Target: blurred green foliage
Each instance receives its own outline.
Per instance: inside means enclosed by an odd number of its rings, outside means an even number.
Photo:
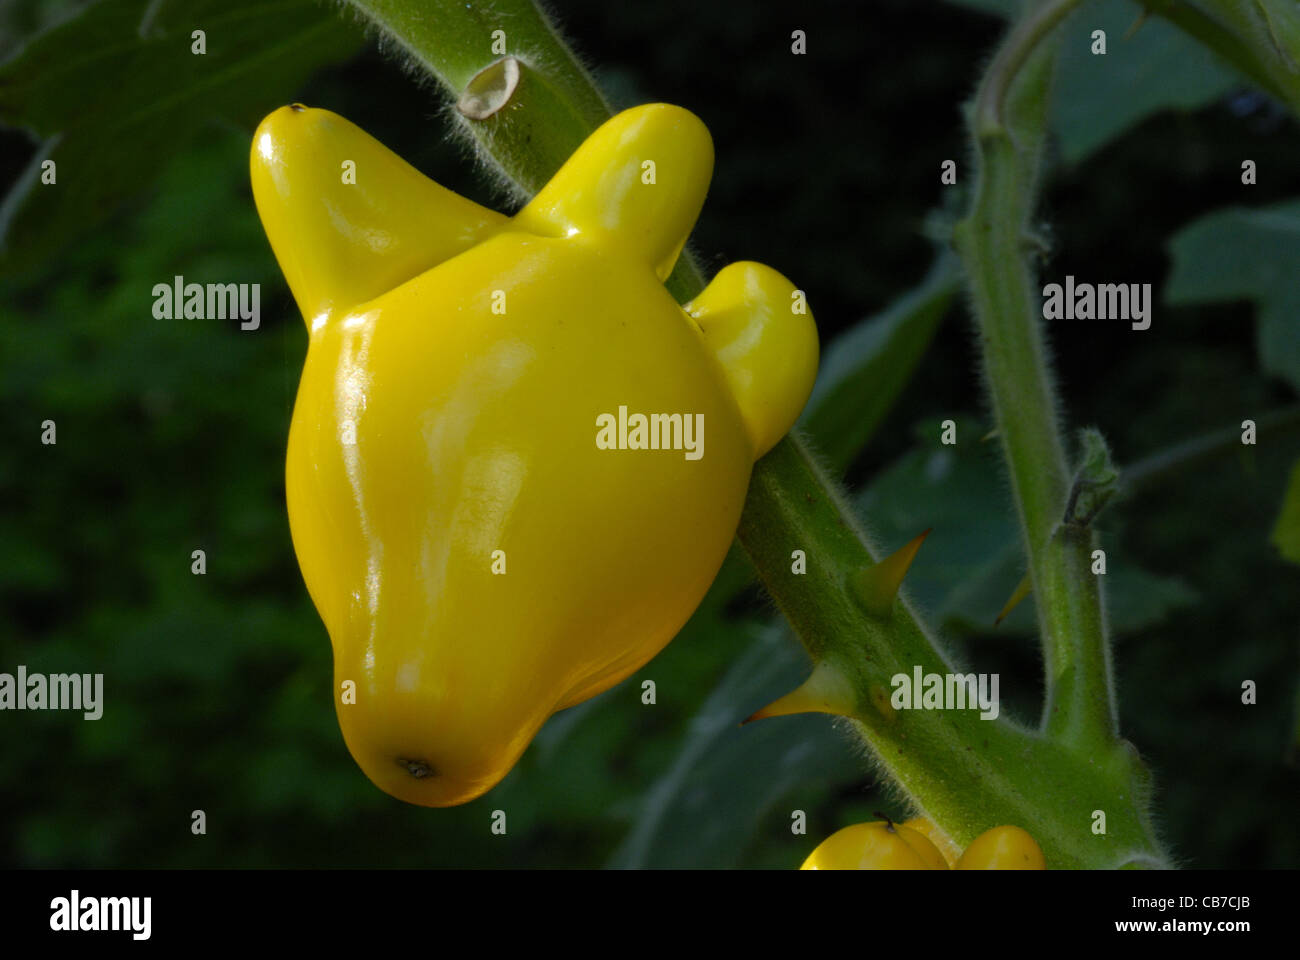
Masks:
[[[1258,308],[1258,352],[1263,370],[1287,381],[1300,392],[1300,334],[1296,322],[1300,308],[1300,200],[1266,207],[1235,207],[1217,211],[1186,226],[1172,240],[1173,269],[1166,290],[1166,300],[1172,304],[1242,300],[1253,302]]]
[[[1300,564],[1300,460],[1297,460],[1291,470],[1282,506],[1272,533],[1272,540],[1281,555],[1293,563]]]
[[[481,800],[448,811],[408,807],[374,789],[348,756],[333,716],[329,641],[298,576],[284,513],[283,447],[307,337],[255,217],[246,174],[251,122],[213,108],[128,183],[106,169],[116,212],[0,282],[0,510],[0,670],[104,672],[106,709],[95,723],[64,713],[0,713],[0,864],[26,866],[795,866],[822,835],[881,809],[904,815],[849,739],[825,716],[737,723],[804,677],[807,662],[735,563],[670,648],[622,686],[553,718],[507,780]],[[569,0],[552,5],[618,106],[651,98],[686,104],[709,123],[718,151],[717,175],[693,244],[713,267],[741,257],[772,263],[808,289],[825,345],[853,326],[818,393],[832,402],[809,418],[828,459],[845,472],[864,524],[889,548],[933,526],[907,586],[962,660],[1000,673],[1009,712],[1032,720],[1041,688],[1031,598],[995,630],[991,622],[1023,572],[1006,478],[987,432],[975,353],[960,309],[934,312],[932,209],[954,209],[964,188],[939,186],[939,163],[967,156],[959,106],[1002,25],[962,6],[889,0],[862,21],[828,0],[798,5],[622,4]],[[1175,280],[1144,335],[1119,324],[1057,324],[1050,330],[1070,420],[1102,428],[1120,464],[1295,400],[1295,383],[1262,372],[1255,329],[1274,329],[1280,351],[1299,342],[1292,278],[1267,274],[1267,263],[1295,264],[1300,245],[1288,237],[1261,238],[1245,264],[1229,258],[1236,233],[1183,227],[1233,215],[1256,238],[1270,208],[1300,195],[1300,137],[1270,103],[1212,75],[1188,97],[1178,69],[1200,70],[1196,49],[1151,23],[1170,77],[1113,33],[1105,82],[1071,81],[1097,62],[1064,55],[1057,131],[1062,158],[1044,200],[1053,242],[1043,273],[1164,286],[1174,236]],[[1189,867],[1295,867],[1300,840],[1290,826],[1300,775],[1282,762],[1295,737],[1300,575],[1269,543],[1298,446],[1292,434],[1261,441],[1109,507],[1101,521],[1124,729],[1156,769],[1160,818],[1173,849]],[[440,103],[370,49],[290,89],[270,89],[242,107],[256,114],[297,99],[344,113],[445,185],[487,203],[493,198],[445,131]],[[262,284],[262,328],[242,333],[236,321],[154,320],[151,288],[173,278]],[[16,38],[73,6],[18,3],[3,11],[0,55],[18,48]],[[35,156],[35,145],[12,131],[0,138],[0,169],[12,183]],[[914,374],[888,412],[865,393],[919,357]],[[938,421],[958,421],[958,447],[940,447]],[[1241,187],[1240,160],[1257,159],[1260,185]],[[788,54],[792,28],[808,31],[808,56]],[[1242,680],[1259,683],[1259,705],[1240,704]],[[57,421],[58,445],[39,443],[42,420]],[[488,832],[494,809],[508,813],[506,837]],[[192,810],[207,812],[208,835],[190,834]],[[207,575],[190,574],[193,549],[207,551]],[[105,113],[100,138],[131,134]],[[641,704],[641,680],[656,680],[658,703]],[[792,810],[807,812],[808,835],[791,834]]]
[[[45,145],[8,199],[0,224],[5,266],[10,271],[28,268],[57,252],[59,245],[93,227],[156,176],[174,153],[189,146],[197,132],[216,120],[245,126],[260,120],[266,101],[300,85],[317,68],[349,57],[360,47],[360,37],[328,9],[305,0],[189,0],[184,4],[139,0],[102,0],[35,37],[18,58],[0,67],[0,117],[41,136]],[[61,188],[46,189],[35,167],[48,158],[57,164]]]

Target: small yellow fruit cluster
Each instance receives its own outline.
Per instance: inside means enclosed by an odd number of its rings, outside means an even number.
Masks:
[[[1043,853],[1032,836],[1020,827],[1009,825],[995,827],[978,836],[963,852],[929,820],[915,817],[899,825],[887,820],[852,825],[838,831],[822,842],[802,864],[803,870],[884,869],[1007,869],[1046,870]]]

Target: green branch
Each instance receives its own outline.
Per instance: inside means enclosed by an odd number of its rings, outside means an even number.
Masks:
[[[1081,1],[1079,0],[1054,0],[1034,7],[1012,26],[1011,32],[999,48],[987,69],[976,96],[974,108],[974,126],[977,136],[995,135],[1009,131],[1009,127],[1003,115],[1013,81],[1017,78],[1032,54],[1043,47],[1045,41]]]
[[[1001,716],[985,719],[976,710],[896,710],[892,708],[893,678],[899,675],[967,673],[946,659],[904,596],[882,603],[877,591],[864,599],[860,584],[884,555],[852,522],[850,512],[795,436],[771,451],[754,471],[738,534],[769,593],[795,628],[816,665],[811,680],[796,692],[790,710],[817,708],[846,715],[855,731],[870,745],[879,765],[906,791],[918,808],[962,846],[993,825],[1014,823],[1028,830],[1040,843],[1050,865],[1057,868],[1114,867],[1137,861],[1148,867],[1167,865],[1154,839],[1146,810],[1148,774],[1131,746],[1123,741],[1084,755]],[[1107,815],[1107,832],[1102,836],[1091,831],[1098,809]],[[805,552],[806,573],[794,571],[792,550]],[[779,700],[768,715],[788,712]]]
[[[1041,299],[1025,247],[1035,203],[1041,145],[1045,134],[1054,51],[1046,41],[1079,0],[1054,0],[1040,5],[1012,29],[985,76],[976,96],[971,125],[979,165],[976,192],[970,215],[955,227],[954,237],[965,266],[984,359],[985,374],[1022,528],[1032,587],[1037,603],[1046,677],[1043,728],[1052,737],[1080,748],[1103,751],[1118,742],[1117,720],[1100,583],[1090,568],[1095,542],[1091,529],[1063,522],[1070,493],[1071,470],[1058,426],[1058,402],[1041,326]]]

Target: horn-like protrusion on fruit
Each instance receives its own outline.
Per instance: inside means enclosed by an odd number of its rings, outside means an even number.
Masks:
[[[931,531],[927,529],[894,553],[870,567],[861,570],[851,576],[851,585],[858,602],[871,614],[880,617],[889,617],[892,613],[894,604],[900,585],[922,544]]]
[[[755,460],[765,454],[790,430],[811,393],[818,365],[819,347],[813,318],[796,287],[778,271],[757,263],[741,261],[725,266],[698,296],[682,307],[697,323],[727,377],[755,449]]]
[[[366,302],[475,245],[508,219],[436,184],[353,123],[329,111],[295,104],[277,109],[263,120],[254,135],[249,164],[255,202],[275,255],[307,323]]]
[[[771,717],[814,712],[852,717],[855,712],[856,700],[851,683],[835,668],[823,660],[815,666],[813,672],[805,682],[793,691],[759,710],[746,719],[743,723]]]
[[[713,142],[703,122],[688,110],[667,104],[648,104],[620,112],[596,130],[515,218],[515,226],[545,235],[567,237],[582,234],[592,236],[607,246],[619,246],[652,267],[661,281],[668,277],[703,206],[713,167]]]

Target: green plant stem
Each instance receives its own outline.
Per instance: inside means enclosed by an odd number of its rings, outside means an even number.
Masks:
[[[347,4],[457,98],[481,70],[511,54],[530,66],[556,93],[555,102],[563,107],[562,123],[575,148],[585,137],[584,130],[592,130],[611,114],[608,105],[584,67],[555,35],[551,26],[533,3],[522,0],[495,0],[489,3],[460,0],[424,0],[420,4],[404,0],[346,0]],[[530,194],[536,192],[550,175],[540,175],[537,165],[517,156],[495,156],[502,170]]]
[[[986,71],[976,96],[974,111],[974,125],[977,136],[1007,132],[1008,127],[1003,118],[1003,108],[1007,101],[1011,85],[1031,56],[1082,0],[1052,0],[1034,7],[1012,27],[1011,32],[999,48]]]
[[[954,229],[955,242],[964,262],[979,331],[986,376],[1023,533],[1033,592],[1037,604],[1046,675],[1043,729],[1051,737],[1079,748],[1102,751],[1119,740],[1101,585],[1091,570],[1094,536],[1089,529],[1063,525],[1071,474],[1058,425],[1058,404],[1041,327],[1041,300],[1025,248],[1036,197],[1039,155],[1046,125],[1053,55],[1046,41],[1079,0],[1052,0],[1035,8],[1011,31],[977,91],[971,124],[979,165],[976,192],[970,215]]]
[[[885,554],[855,527],[847,507],[794,435],[767,454],[753,474],[738,534],[769,593],[795,628],[813,660],[846,680],[853,702],[839,704],[860,737],[870,744],[880,764],[914,800],[922,811],[963,846],[989,827],[1006,822],[1021,825],[1036,837],[1053,867],[1111,867],[1134,861],[1159,867],[1166,864],[1153,839],[1145,808],[1145,772],[1130,745],[1120,742],[1086,754],[1067,748],[1002,716],[985,720],[974,710],[893,710],[890,701],[897,675],[959,673],[936,645],[906,599],[900,597],[885,615],[868,611],[855,597],[850,575],[872,565]],[[1090,831],[1096,809],[1107,812],[1107,833],[1099,836]],[[792,570],[791,552],[805,551],[807,570],[803,575]]]

